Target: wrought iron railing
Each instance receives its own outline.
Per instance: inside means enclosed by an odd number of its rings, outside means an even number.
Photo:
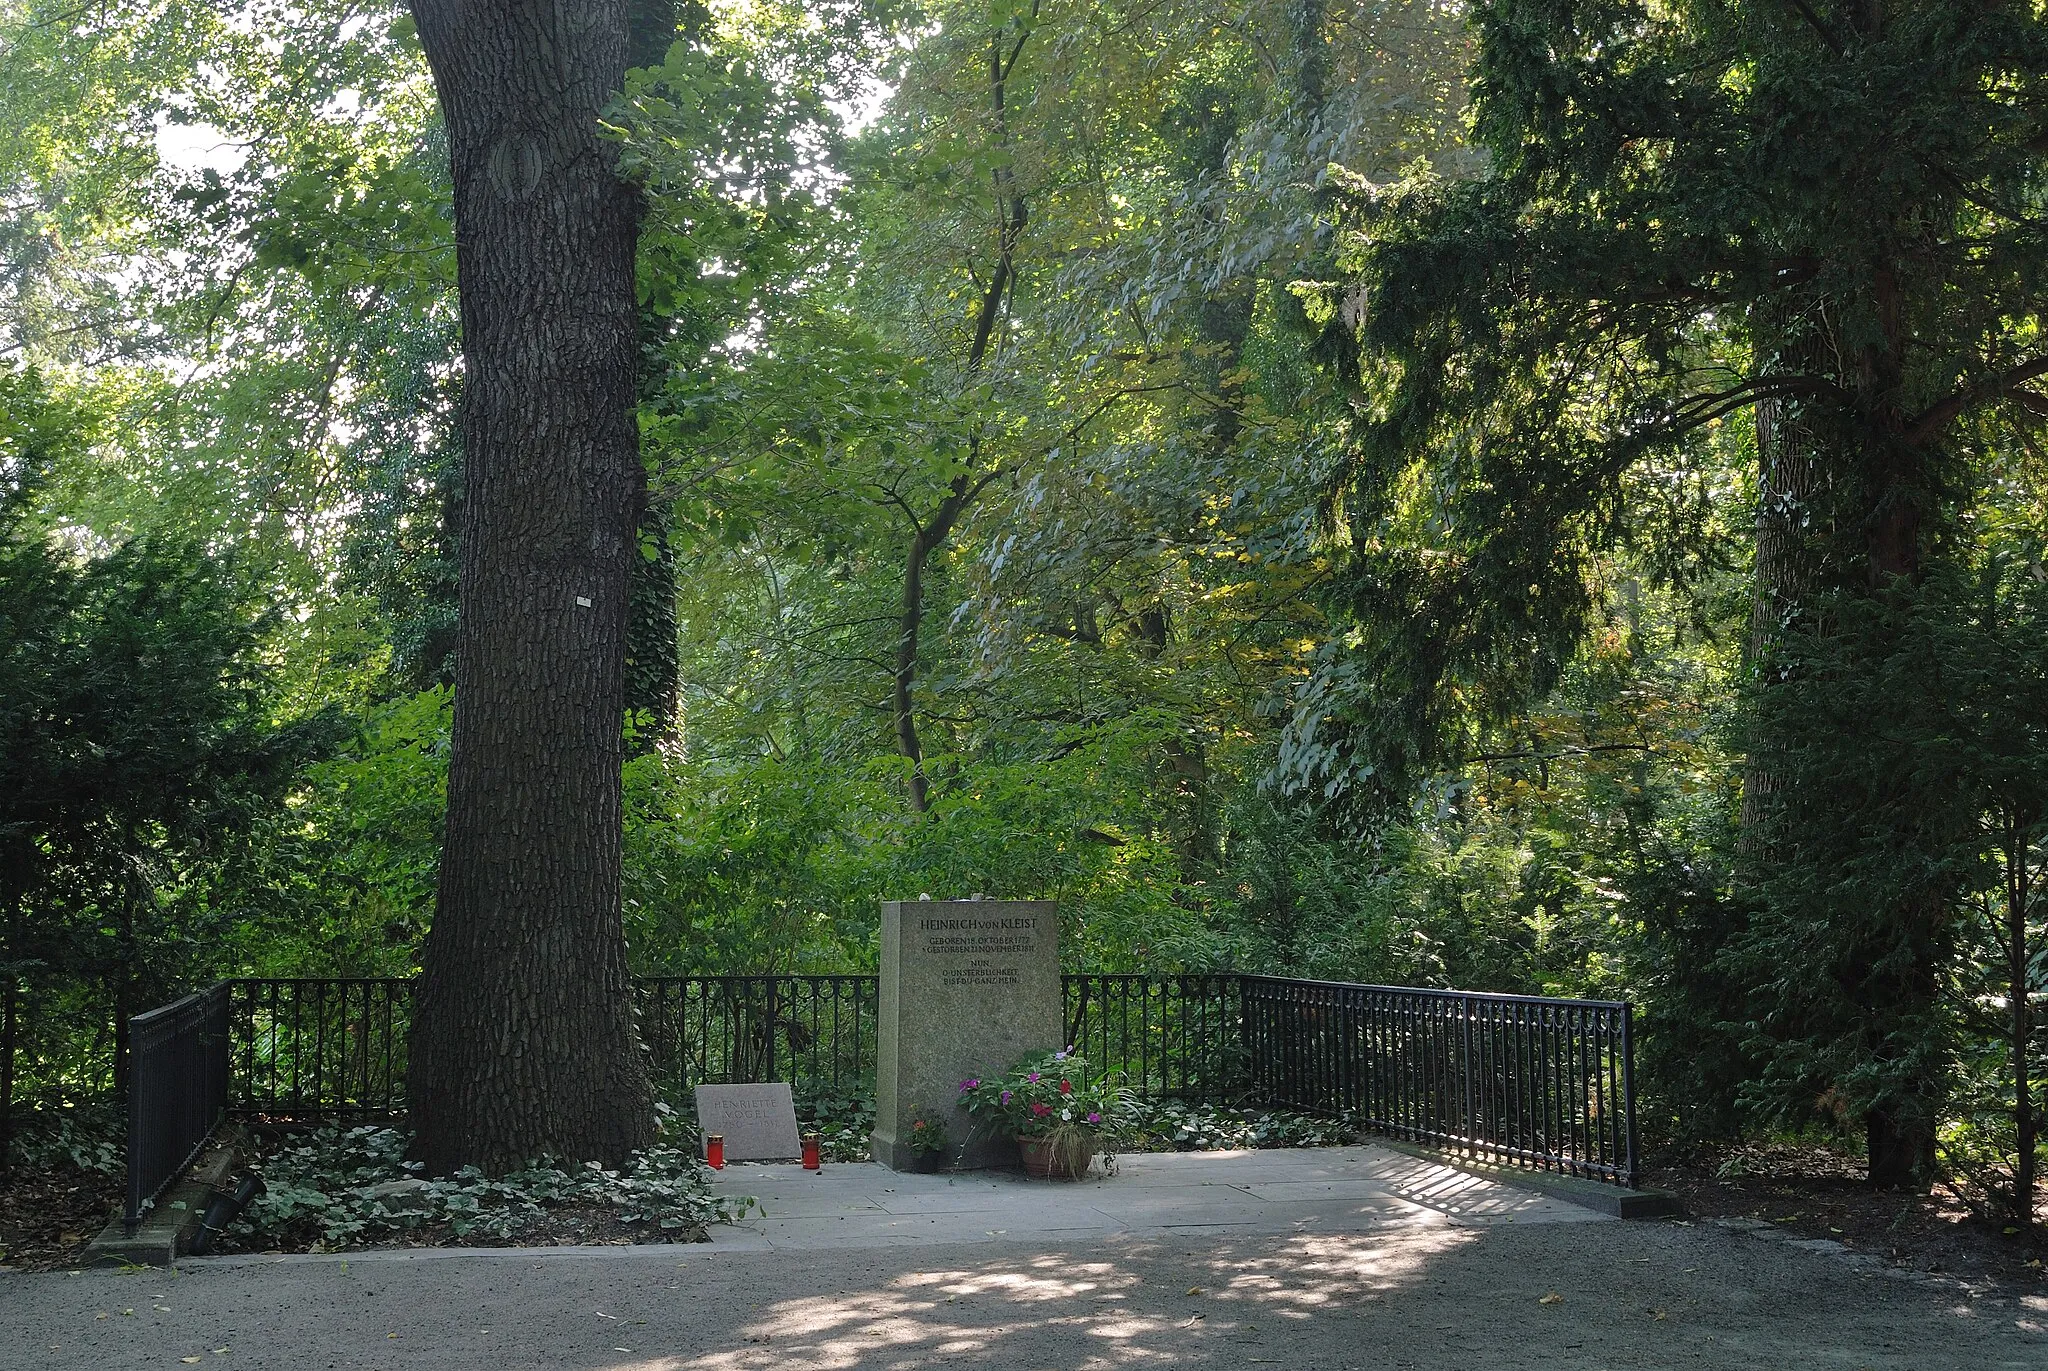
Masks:
[[[265,978],[228,981],[233,1080],[231,1109],[239,1117],[263,1116],[357,1120],[403,1113],[412,980],[399,978]]]
[[[1247,1079],[1241,1030],[1240,977],[1235,975],[1149,976],[1071,973],[1063,978],[1067,1043],[1094,1067],[1115,1073],[1139,1096],[1214,1101],[1234,1099],[1242,1094]]]
[[[1640,1172],[1636,1137],[1631,1006],[1621,1003],[1245,977],[1241,987],[1245,1049],[1253,1098],[1316,1112],[1346,1114],[1375,1131],[1472,1156],[1635,1186]]]
[[[1066,1039],[1094,1065],[1117,1073],[1138,1094],[1224,1104],[1250,1100],[1345,1116],[1374,1131],[1479,1157],[1634,1185],[1638,1174],[1630,1008],[1620,1003],[1412,989],[1233,975],[1160,977],[1078,974],[1065,977]],[[873,1089],[878,981],[869,975],[642,978],[636,982],[636,1012],[657,1089],[680,1104],[695,1084],[789,1079],[800,1100],[865,1099]],[[243,1118],[346,1119],[402,1114],[411,981],[391,979],[244,979],[216,987],[230,1068],[222,1102]],[[145,1090],[141,1028],[138,1018],[136,1090]]]
[[[636,978],[636,1013],[657,1094],[680,1100],[696,1084],[789,1081],[799,1101],[866,1099],[873,1094],[879,978],[869,975],[718,976]]]
[[[217,985],[131,1019],[126,1190],[123,1219],[130,1233],[162,1190],[190,1165],[222,1118],[229,1100],[228,1044],[228,997],[225,985]]]

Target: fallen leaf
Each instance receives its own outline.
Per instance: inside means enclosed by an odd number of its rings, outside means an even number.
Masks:
[[[1655,1321],[1667,1321],[1667,1311],[1662,1309],[1653,1309],[1649,1311]]]
[[[1550,1292],[1539,1298],[1538,1303],[1545,1305],[1552,1305],[1561,1303],[1563,1299],[1562,1295],[1556,1292]]]
[[[197,1355],[180,1358],[181,1363],[192,1364],[200,1362],[201,1358]]]
[[[1186,1293],[1189,1296],[1199,1296],[1204,1292],[1200,1286],[1191,1286]]]

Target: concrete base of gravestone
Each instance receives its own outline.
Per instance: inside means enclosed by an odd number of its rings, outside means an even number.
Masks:
[[[1057,1050],[1062,1044],[1062,986],[1059,963],[1057,906],[1050,901],[922,900],[883,903],[878,1030],[877,1123],[871,1139],[874,1159],[897,1171],[919,1169],[908,1139],[916,1116],[945,1121],[950,1141],[944,1163],[961,1169],[1020,1164],[1015,1138],[976,1123],[958,1104],[962,1080],[1001,1074],[1026,1055]]]

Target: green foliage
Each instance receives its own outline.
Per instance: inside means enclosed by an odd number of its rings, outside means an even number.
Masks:
[[[944,1117],[920,1111],[914,1111],[905,1141],[914,1154],[927,1158],[942,1156],[950,1144],[949,1131]]]
[[[300,771],[284,804],[267,814],[262,838],[230,878],[244,914],[237,969],[248,974],[410,975],[433,910],[444,814],[452,706],[451,691],[439,687],[370,707],[359,721],[355,736]]]
[[[1933,1],[1888,11],[1490,0],[1471,9],[1257,0],[1220,22],[1213,5],[775,4],[688,6],[608,111],[620,163],[643,192],[641,432],[651,488],[632,652],[636,702],[663,697],[672,607],[681,718],[636,717],[626,778],[625,901],[635,966],[670,973],[871,969],[879,900],[928,894],[1056,898],[1073,970],[1240,970],[1637,1000],[1646,1129],[1662,1137],[1939,1112],[1944,1158],[1987,1196],[2017,1170],[2016,1063],[2048,1068],[2011,1013],[2044,992],[2038,740],[2041,571],[2039,17]],[[0,15],[0,277],[9,365],[0,380],[0,883],[19,1019],[16,1099],[89,1096],[113,1070],[109,1007],[221,972],[407,974],[432,913],[451,705],[461,378],[445,147],[425,62],[401,12],[336,3],[73,9],[33,0]],[[1321,1137],[1339,1125],[1159,1107],[1146,1135],[1173,1144]],[[858,1108],[817,1102],[830,1146],[865,1154]],[[902,679],[929,803],[915,808],[895,690]],[[1799,800],[1742,817],[1745,765]],[[913,546],[923,548],[913,660],[898,664]],[[303,1230],[376,1218],[341,1199],[298,1212]],[[1778,563],[1754,554],[1760,518],[1787,533]]]
[[[1120,1151],[1196,1151],[1333,1146],[1348,1145],[1359,1136],[1359,1129],[1348,1120],[1277,1109],[1235,1108],[1170,1100],[1136,1100],[1130,1102],[1114,1135]]]
[[[217,916],[189,883],[201,870],[220,862],[333,734],[333,719],[323,715],[281,721],[274,713],[262,655],[268,625],[233,566],[172,535],[140,538],[85,559],[66,552],[21,510],[0,529],[0,779],[7,959],[18,975],[32,967],[103,981],[127,1004],[144,983],[154,995],[173,985]],[[183,906],[176,918],[146,917],[165,903]]]
[[[1815,484],[1804,526],[1832,547],[1834,575],[1860,577],[1876,542],[1945,537],[1938,510],[1953,470],[1956,419],[1999,402],[2029,373],[2042,257],[2029,212],[2037,115],[2021,92],[2048,70],[2048,41],[2031,13],[1934,3],[1895,9],[1866,34],[1850,15],[1804,23],[1797,12],[1720,6],[1562,5],[1504,0],[1476,9],[1475,130],[1494,158],[1492,175],[1456,184],[1423,174],[1386,187],[1347,180],[1353,216],[1340,280],[1301,288],[1328,327],[1331,355],[1359,382],[1361,419],[1329,498],[1340,538],[1353,549],[1335,595],[1356,628],[1331,647],[1297,706],[1285,768],[1295,785],[1402,793],[1440,759],[1455,757],[1470,725],[1497,721],[1551,688],[1587,626],[1602,552],[1627,547],[1666,581],[1683,584],[1713,565],[1717,448],[1730,442],[1722,421],[1762,401],[1785,403],[1830,479]]]
[[[969,1114],[1007,1133],[1022,1137],[1054,1136],[1078,1131],[1112,1133],[1119,1128],[1129,1107],[1131,1092],[1105,1073],[1092,1071],[1084,1057],[1063,1050],[1024,1058],[999,1078],[976,1078],[960,1082],[960,1101]]]
[[[1623,577],[1696,604],[1699,631],[1747,636],[1748,661],[1712,664],[1742,685],[1742,713],[1721,712],[1721,747],[1749,754],[1743,834],[1732,843],[1667,800],[1632,815],[1638,856],[1609,888],[1644,895],[1635,981],[1657,997],[1653,1026],[1708,1045],[1673,1081],[1724,1126],[1738,1095],[1778,1117],[1866,1121],[1880,1181],[1923,1180],[1958,1041],[1940,987],[1971,966],[1955,936],[1984,815],[2007,810],[1967,773],[2014,764],[1968,748],[1955,720],[2027,718],[2021,643],[2040,628],[1935,643],[1936,621],[1960,632],[1972,615],[1952,593],[1917,617],[1898,608],[1957,573],[2014,555],[2011,500],[1968,473],[1993,469],[2041,409],[2026,383],[2040,374],[2039,116],[2027,92],[2048,77],[2048,31],[2034,12],[1934,3],[1882,10],[1495,2],[1475,9],[1474,129],[1492,167],[1472,180],[1340,178],[1348,223],[1336,274],[1297,286],[1357,414],[1324,502],[1329,537],[1346,549],[1327,601],[1341,623],[1297,693],[1280,763],[1287,785],[1381,815],[1486,756],[1555,702],[1614,610]],[[1717,581],[1743,561],[1755,537],[1753,615],[1715,606]],[[1940,664],[1980,663],[1995,688]]]
[[[1067,960],[1077,969],[1129,967],[1169,968],[1227,957],[1220,940],[1174,900],[1172,854],[1139,832],[1119,836],[1144,794],[1119,792],[1117,772],[1099,756],[1074,753],[1050,765],[979,766],[969,784],[945,791],[922,821],[905,814],[897,785],[901,764],[884,759],[853,775],[792,761],[694,765],[658,755],[635,760],[627,770],[627,918],[636,965],[665,973],[823,971],[873,967],[881,899],[964,893],[1060,900]]]
[[[15,1121],[15,1130],[9,1151],[0,1158],[0,1169],[18,1165],[30,1170],[47,1170],[65,1167],[112,1178],[125,1175],[126,1120],[124,1114],[100,1100],[88,1104],[38,1111]]]
[[[562,1206],[611,1210],[623,1224],[642,1225],[669,1241],[703,1241],[705,1225],[741,1217],[752,1203],[714,1195],[704,1165],[689,1151],[666,1145],[649,1147],[616,1171],[591,1163],[536,1161],[494,1180],[469,1167],[443,1179],[423,1176],[421,1164],[405,1159],[409,1136],[395,1129],[365,1126],[344,1129],[330,1125],[298,1138],[284,1138],[260,1156],[254,1167],[266,1188],[229,1230],[231,1237],[246,1246],[311,1243],[313,1250],[342,1250],[442,1227],[456,1238],[512,1239]]]
[[[826,1097],[797,1102],[797,1111],[807,1130],[820,1134],[822,1158],[827,1161],[846,1162],[867,1162],[873,1158],[872,1136],[876,1121],[875,1103],[871,1091],[856,1098]]]
[[[1941,567],[1918,585],[1896,584],[1878,596],[1837,596],[1819,607],[1827,631],[1790,644],[1777,661],[1798,687],[1768,692],[1763,705],[1774,768],[1794,794],[1828,794],[1839,802],[1818,815],[1774,815],[1776,860],[1730,960],[1766,1008],[1753,1025],[1765,1067],[1752,1092],[1768,1108],[1802,1122],[1818,1110],[1853,1117],[1887,1103],[1949,1113],[1955,1100],[1923,1098],[1917,1082],[1934,1078],[1971,1100],[1970,1114],[1986,1119],[2001,1092],[2010,1115],[2012,1067],[2009,1016],[1998,1007],[2048,988],[2048,928],[2038,903],[2039,849],[2048,832],[2048,597],[2025,564],[1994,558],[1973,567]],[[1932,974],[1943,984],[1909,1000],[1911,1014],[1872,1016],[1861,997]],[[1904,919],[1895,912],[1901,890],[1934,892]],[[2037,1041],[2025,1049],[2039,1073],[2044,1046]],[[2016,932],[2018,985],[2006,966]]]

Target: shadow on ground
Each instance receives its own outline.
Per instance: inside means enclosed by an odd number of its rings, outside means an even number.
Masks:
[[[1089,1243],[844,1248],[803,1253],[637,1248],[491,1254],[461,1251],[244,1262],[175,1274],[22,1275],[0,1282],[0,1357],[9,1366],[106,1370],[200,1363],[317,1370],[558,1367],[613,1371],[756,1371],[792,1367],[868,1371],[937,1367],[1089,1370],[1153,1366],[1282,1366],[1303,1371],[1536,1367],[2037,1368],[2048,1364],[2048,1300],[1970,1300],[1724,1230],[1667,1224],[1437,1225],[1370,1232],[1262,1234],[1223,1238],[1111,1235]]]

